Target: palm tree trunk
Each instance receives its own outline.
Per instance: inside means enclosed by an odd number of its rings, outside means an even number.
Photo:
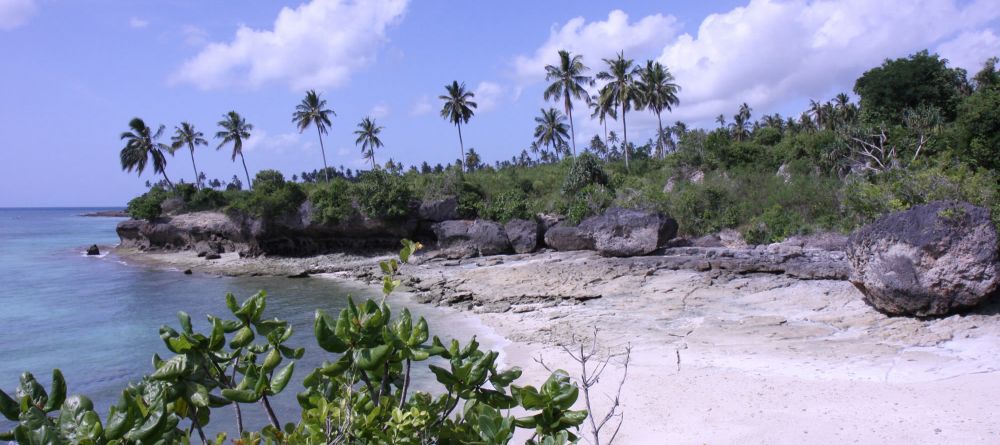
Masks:
[[[373,169],[374,171],[376,168],[376,164],[374,156],[374,150],[372,150],[370,158],[372,163]]]
[[[318,125],[316,125],[317,133],[320,141],[321,147],[322,158],[323,158],[324,171],[326,182],[329,182],[329,175],[325,153],[325,148],[323,143],[322,134]]]
[[[571,126],[571,138],[573,150],[573,156],[576,157],[575,136],[575,131],[572,112],[572,106],[570,97],[567,90],[565,95],[566,101],[566,110],[569,117],[570,122]]]
[[[626,170],[630,169],[629,168],[629,149],[627,141],[627,133],[626,114],[626,110],[623,104],[620,110],[622,110],[623,132],[623,151],[624,153]]]
[[[606,147],[609,148],[608,134],[606,118],[602,117],[601,120],[604,130],[604,142]]]
[[[459,159],[461,163],[460,166],[460,171],[465,170],[466,166],[464,165],[466,164],[464,148],[464,143],[462,138],[461,127],[461,123],[457,122],[456,124],[458,128],[458,133],[460,140],[460,147],[461,155]]]
[[[165,171],[166,170],[160,172],[164,176],[164,178],[170,188],[173,189],[175,188],[174,184],[172,182],[168,177]]]
[[[663,147],[663,130],[660,111],[657,111],[658,127],[657,142],[658,140],[658,148],[660,159],[664,159],[665,155]]]
[[[252,191],[252,182],[250,179],[247,167],[246,168],[245,158],[242,153],[240,151],[240,155],[243,167],[244,168],[248,183],[248,189]]]
[[[196,166],[194,156],[193,157],[194,148],[191,144],[190,153],[193,167],[195,175],[196,189],[201,189],[200,176],[198,170]]]

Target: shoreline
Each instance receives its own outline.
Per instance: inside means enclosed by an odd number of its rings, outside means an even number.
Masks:
[[[935,319],[890,318],[867,307],[852,284],[837,280],[805,280],[782,274],[736,273],[715,269],[696,271],[658,266],[655,257],[603,258],[591,252],[545,252],[444,261],[425,254],[402,269],[406,301],[452,307],[459,316],[475,315],[484,325],[510,342],[502,347],[506,364],[524,369],[523,383],[538,384],[549,374],[533,358],[579,374],[559,345],[575,344],[598,328],[601,350],[620,351],[627,342],[632,345],[632,361],[621,398],[625,421],[617,443],[800,443],[808,441],[836,442],[989,443],[1000,433],[1000,416],[992,408],[1000,395],[1000,386],[994,384],[1000,371],[1000,305],[996,301],[970,313]],[[377,275],[377,260],[391,256],[323,255],[318,257],[241,259],[233,252],[211,262],[195,256],[193,251],[150,253],[119,249],[121,256],[144,263],[220,275],[262,275],[287,276],[304,272],[322,279],[348,280],[370,286]],[[607,408],[607,392],[615,389],[620,370],[612,365],[594,394],[598,415]]]

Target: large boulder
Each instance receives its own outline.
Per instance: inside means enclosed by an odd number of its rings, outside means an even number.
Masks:
[[[536,221],[532,221],[521,219],[513,219],[504,224],[504,231],[513,249],[517,254],[534,252],[538,247],[539,241],[539,223]]]
[[[89,247],[88,247],[86,251],[86,255],[91,256],[93,256],[100,255],[100,251],[98,245],[94,244]]]
[[[594,241],[589,232],[578,226],[571,226],[564,221],[556,224],[545,231],[544,238],[544,242],[549,247],[561,251],[586,250],[594,250]]]
[[[458,213],[457,211],[458,205],[456,197],[448,197],[440,200],[430,201],[421,203],[418,212],[419,219],[427,221],[439,222],[458,219]]]
[[[437,223],[432,226],[437,242],[438,248],[446,252],[449,257],[466,257],[492,255],[506,253],[511,250],[511,246],[502,226],[496,222],[484,220],[451,220]]]
[[[852,269],[850,280],[864,295],[865,301],[879,311],[890,315],[939,316],[975,306],[993,295],[1000,286],[1000,265],[998,261],[998,234],[990,218],[989,210],[966,203],[951,201],[939,201],[882,217],[873,223],[858,230],[849,237],[846,253]]]
[[[676,235],[678,227],[676,221],[662,214],[637,210],[617,208],[610,208],[603,214],[586,219],[580,225],[581,229],[589,233],[594,242],[595,249],[604,256],[624,257],[649,254],[665,244]]]

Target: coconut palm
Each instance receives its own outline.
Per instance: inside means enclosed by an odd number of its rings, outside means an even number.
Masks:
[[[379,135],[383,127],[377,125],[374,120],[369,117],[365,117],[358,125],[358,129],[353,132],[358,136],[355,143],[361,146],[362,154],[371,161],[373,169],[377,168],[374,155],[375,149],[383,147],[383,144],[379,137]]]
[[[604,144],[609,145],[607,123],[607,118],[609,117],[616,120],[617,116],[615,105],[611,100],[603,100],[601,95],[598,94],[591,97],[589,105],[592,111],[591,118],[597,118],[602,125],[604,130]]]
[[[167,161],[164,152],[173,155],[172,147],[157,141],[163,134],[165,128],[162,124],[154,133],[141,118],[135,117],[129,123],[130,131],[123,132],[119,138],[127,142],[120,152],[121,169],[130,172],[134,170],[141,176],[150,158],[152,158],[154,174],[161,174],[172,189],[173,185],[167,176],[165,169]]]
[[[331,109],[326,108],[326,100],[321,98],[319,94],[314,90],[308,90],[304,99],[296,106],[296,110],[293,114],[292,120],[298,127],[301,133],[312,124],[316,127],[321,147],[324,169],[325,179],[329,183],[329,173],[325,153],[325,148],[323,142],[323,135],[327,133],[329,127],[331,126],[330,115],[336,116],[336,113]]]
[[[551,147],[554,153],[558,153],[558,148],[566,144],[566,140],[569,136],[567,127],[565,123],[566,119],[559,111],[553,108],[547,110],[541,109],[542,114],[534,119],[537,124],[534,134],[537,144]]]
[[[199,172],[196,166],[194,155],[195,147],[199,145],[208,145],[202,132],[196,130],[194,126],[187,122],[182,122],[179,126],[175,127],[175,132],[171,139],[172,143],[171,148],[171,153],[184,146],[188,146],[195,175],[197,188],[202,188],[202,178],[204,174]]]
[[[750,119],[752,110],[747,103],[743,103],[740,107],[737,114],[733,116],[734,121],[731,126],[733,135],[737,141],[741,141],[750,136]]]
[[[594,85],[594,80],[590,77],[583,74],[590,69],[582,63],[582,55],[573,55],[561,49],[558,53],[560,60],[558,66],[552,65],[546,65],[546,81],[553,81],[546,89],[543,96],[545,100],[564,100],[564,111],[569,117],[571,137],[574,157],[576,153],[575,144],[575,130],[572,112],[572,98],[581,99],[589,102],[590,98],[584,87]]]
[[[223,129],[215,134],[215,138],[222,140],[217,147],[217,150],[230,143],[234,144],[233,145],[231,158],[234,162],[238,154],[240,158],[247,178],[248,187],[252,189],[253,185],[250,179],[243,152],[243,141],[250,138],[253,125],[246,122],[244,118],[234,111],[231,111],[224,115],[224,119],[217,123]]]
[[[635,68],[633,59],[625,59],[622,51],[615,59],[602,59],[607,65],[607,71],[603,71],[597,74],[597,78],[608,82],[601,90],[601,100],[613,102],[621,111],[623,127],[623,143],[625,154],[625,163],[627,169],[629,164],[626,115],[627,111],[633,107],[640,108],[641,104],[641,97],[635,83],[635,78],[638,74],[638,67]]]
[[[467,123],[473,117],[474,113],[473,109],[477,108],[477,104],[471,100],[475,95],[472,91],[467,91],[464,83],[459,84],[456,80],[453,83],[445,86],[447,94],[438,97],[445,102],[439,115],[457,126],[460,142],[461,156],[459,159],[465,159],[464,143],[462,139],[461,128],[461,123]]]
[[[674,81],[674,76],[661,63],[648,60],[645,67],[640,72],[640,79],[637,85],[642,98],[643,105],[655,113],[658,121],[658,135],[664,135],[664,130],[661,118],[661,114],[663,110],[671,111],[679,102],[677,95],[681,88]],[[657,137],[657,148],[658,154],[662,158],[664,154],[662,137]]]

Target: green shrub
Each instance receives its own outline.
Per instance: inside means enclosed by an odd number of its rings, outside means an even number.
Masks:
[[[807,231],[804,223],[798,215],[785,209],[781,206],[776,204],[766,210],[760,215],[753,217],[742,232],[744,239],[751,244],[768,244],[781,241],[790,236],[803,233]]]
[[[133,218],[138,219],[143,219],[151,221],[163,214],[160,204],[170,196],[170,193],[158,186],[154,186],[147,192],[129,201],[126,212]]]
[[[481,204],[478,214],[479,217],[491,220],[505,223],[512,219],[526,219],[530,217],[525,194],[518,189],[514,189],[494,195],[488,200]]]
[[[341,178],[334,178],[328,183],[320,183],[309,192],[309,199],[314,208],[313,220],[326,224],[336,224],[347,219],[354,211],[352,203],[352,184]]]
[[[574,195],[580,190],[589,185],[608,185],[608,177],[595,156],[588,152],[584,152],[577,156],[565,178],[561,188],[562,193],[569,195]]]
[[[269,220],[296,213],[307,197],[299,184],[285,181],[281,173],[274,170],[263,170],[257,174],[254,183],[254,187],[249,193],[239,194],[237,199],[233,201],[230,207],[242,212]]]
[[[576,193],[572,199],[566,203],[561,212],[566,216],[568,222],[572,225],[577,225],[585,218],[603,213],[613,202],[614,196],[610,189],[602,185],[588,185]]]
[[[297,396],[299,413],[274,412],[269,400],[285,391],[305,350],[286,345],[293,332],[290,322],[265,317],[266,294],[261,292],[240,303],[232,294],[226,295],[227,317],[208,316],[208,332],[196,332],[190,314],[178,312],[179,329],[163,325],[158,334],[171,354],[165,358],[153,354],[153,372],[122,390],[120,400],[103,420],[88,397],[68,396],[68,385],[60,370],[53,371],[51,387],[47,390],[29,373],[23,373],[14,398],[0,389],[0,413],[14,424],[12,431],[0,432],[0,440],[31,444],[90,444],[95,445],[221,443],[302,445],[335,443],[356,444],[508,444],[518,429],[530,434],[529,445],[577,443],[579,426],[587,419],[587,411],[572,410],[580,391],[564,370],[555,370],[541,387],[516,385],[521,369],[500,369],[497,351],[481,350],[474,337],[463,345],[456,340],[445,343],[431,333],[427,322],[404,309],[394,317],[388,304],[368,300],[358,305],[348,297],[347,307],[334,317],[319,309],[314,314],[313,338],[330,360],[307,373]],[[246,430],[238,421],[232,439],[224,432],[210,439],[205,431],[223,408],[237,411],[258,403],[267,412],[270,424],[259,430]],[[398,259],[380,263],[386,297],[399,285],[398,270],[420,245],[406,241]],[[411,389],[411,371],[433,375],[439,387],[434,394]]]
[[[380,169],[364,172],[359,179],[354,188],[354,198],[362,212],[368,217],[383,220],[397,220],[406,217],[410,211],[410,205],[413,200],[413,194],[405,180],[401,177]]]
[[[227,206],[229,201],[224,193],[214,189],[208,188],[203,188],[194,193],[186,202],[187,209],[192,211],[221,209]]]

